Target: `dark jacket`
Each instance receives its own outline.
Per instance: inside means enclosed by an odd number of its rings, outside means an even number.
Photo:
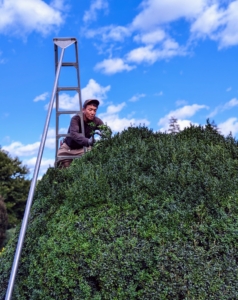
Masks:
[[[68,131],[69,134],[70,132],[70,137],[66,137],[64,141],[71,149],[78,149],[83,147],[87,147],[89,146],[88,141],[89,139],[92,135],[92,131],[100,129],[98,127],[98,126],[103,124],[103,122],[100,118],[96,117],[95,117],[93,121],[89,121],[87,124],[84,120],[85,137],[83,136],[81,128],[81,123],[80,116],[76,115],[72,117]],[[94,126],[90,126],[89,123],[93,123],[92,122],[96,125]]]

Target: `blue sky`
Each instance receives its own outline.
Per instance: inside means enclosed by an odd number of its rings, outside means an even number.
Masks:
[[[94,97],[100,100],[98,116],[112,128],[114,132],[119,132],[131,125],[145,125],[157,132],[168,130],[170,116],[177,118],[181,129],[192,124],[205,124],[207,117],[214,121],[225,136],[231,132],[236,137],[238,133],[238,0],[136,0],[123,1],[109,0],[83,0],[79,1],[65,0],[0,0],[0,98],[1,102],[0,115],[0,146],[13,157],[17,157],[33,171],[47,114],[47,106],[50,100],[55,77],[53,37],[74,37],[78,39],[79,52],[81,92],[83,100]],[[53,110],[48,134],[41,165],[40,176],[50,167],[54,165],[55,145],[55,110]],[[78,109],[76,95],[60,93],[60,109]],[[61,70],[60,85],[74,85],[76,74]],[[71,116],[65,116],[60,122],[60,132],[66,132]],[[73,47],[65,49],[65,60],[74,61]]]

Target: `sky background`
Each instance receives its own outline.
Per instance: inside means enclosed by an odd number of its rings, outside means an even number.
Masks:
[[[95,98],[100,100],[98,115],[115,132],[119,132],[131,125],[144,125],[156,131],[168,130],[169,120],[172,116],[177,118],[181,129],[187,127],[190,123],[204,125],[208,118],[216,123],[222,134],[227,135],[231,132],[237,138],[238,130],[238,0],[130,0],[126,1],[110,0],[55,0],[51,1],[35,0],[0,0],[0,146],[13,157],[17,156],[30,170],[32,176],[47,114],[47,109],[52,93],[55,77],[54,52],[53,37],[75,37],[78,41],[80,68],[80,79],[82,99]],[[54,165],[55,149],[55,110],[53,110],[40,170],[39,179],[48,167]],[[78,110],[78,97],[73,93],[60,93],[60,109]],[[62,69],[60,75],[59,86],[74,86],[76,81],[76,73]],[[60,132],[66,132],[71,115],[60,118]],[[74,45],[65,50],[64,61],[74,61]]]

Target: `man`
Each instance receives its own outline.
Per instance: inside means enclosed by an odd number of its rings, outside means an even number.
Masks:
[[[63,156],[76,155],[80,156],[84,154],[84,147],[87,147],[89,151],[93,145],[94,141],[94,136],[93,138],[92,132],[96,130],[100,130],[98,126],[103,125],[103,121],[99,118],[95,116],[100,102],[96,99],[89,99],[84,102],[83,107],[83,118],[85,134],[85,137],[83,136],[81,126],[81,120],[79,114],[72,117],[68,131],[69,136],[64,139],[63,143],[60,147],[58,151],[57,156]],[[59,167],[68,167],[74,159],[65,159],[58,162]]]

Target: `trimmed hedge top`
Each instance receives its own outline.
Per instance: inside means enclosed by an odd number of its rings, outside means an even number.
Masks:
[[[13,299],[149,299],[238,299],[238,250],[238,143],[232,136],[223,137],[208,123],[205,128],[192,126],[176,134],[155,133],[145,127],[132,127],[97,144],[94,149],[79,160],[75,160],[69,169],[49,169],[37,187],[15,287]],[[0,267],[0,297],[5,294],[16,241],[16,236],[1,256]]]

